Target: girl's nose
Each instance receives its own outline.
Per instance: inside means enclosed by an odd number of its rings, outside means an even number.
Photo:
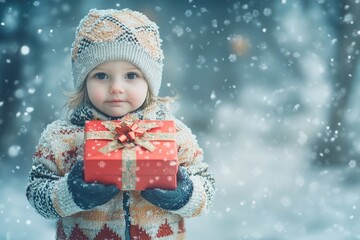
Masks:
[[[109,90],[111,94],[122,93],[126,92],[125,91],[123,84],[124,83],[120,83],[122,82],[118,80],[114,80],[113,82],[112,80]]]

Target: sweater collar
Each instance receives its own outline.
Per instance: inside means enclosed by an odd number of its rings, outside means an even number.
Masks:
[[[101,121],[110,120],[118,120],[123,118],[121,117],[112,117],[105,114],[99,111],[93,107],[88,105],[82,105],[73,112],[70,117],[69,120],[72,124],[79,126],[84,126],[86,121],[89,120],[103,120]],[[128,113],[139,119],[143,119],[143,114],[144,110],[141,108],[131,113]]]

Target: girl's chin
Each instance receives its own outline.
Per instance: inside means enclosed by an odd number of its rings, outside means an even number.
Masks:
[[[125,109],[121,107],[114,107],[110,108],[103,109],[105,110],[104,112],[108,115],[112,117],[120,117],[128,113],[127,109]]]
[[[115,118],[122,117],[128,113],[114,113],[112,114],[108,114],[109,116]]]
[[[127,114],[129,112],[123,111],[101,111],[104,113],[109,116],[113,118],[121,117]]]

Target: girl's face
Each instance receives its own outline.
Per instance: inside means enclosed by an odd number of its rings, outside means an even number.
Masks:
[[[88,96],[91,102],[97,109],[110,116],[115,117],[119,117],[136,110],[143,105],[146,98],[148,90],[148,85],[141,71],[137,67],[130,63],[125,61],[110,61],[101,64],[94,68],[88,75],[86,79],[86,85]]]

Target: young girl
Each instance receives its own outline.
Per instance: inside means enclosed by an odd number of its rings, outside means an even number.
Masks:
[[[69,105],[72,113],[69,119],[55,121],[47,126],[42,134],[34,155],[26,195],[32,206],[45,218],[57,219],[57,230],[56,239],[123,239],[185,239],[184,218],[196,216],[205,211],[211,202],[214,192],[214,179],[207,170],[208,166],[202,160],[203,154],[189,128],[169,113],[158,95],[162,77],[163,57],[157,25],[141,13],[127,9],[119,10],[100,10],[92,9],[79,24],[72,50],[72,73],[76,91],[70,96]],[[176,140],[178,147],[179,170],[177,174],[178,187],[174,190],[153,189],[141,191],[122,191],[113,185],[104,185],[100,183],[84,183],[83,159],[84,125],[86,120],[111,120],[123,118],[126,114],[141,120],[174,120],[176,124]]]

